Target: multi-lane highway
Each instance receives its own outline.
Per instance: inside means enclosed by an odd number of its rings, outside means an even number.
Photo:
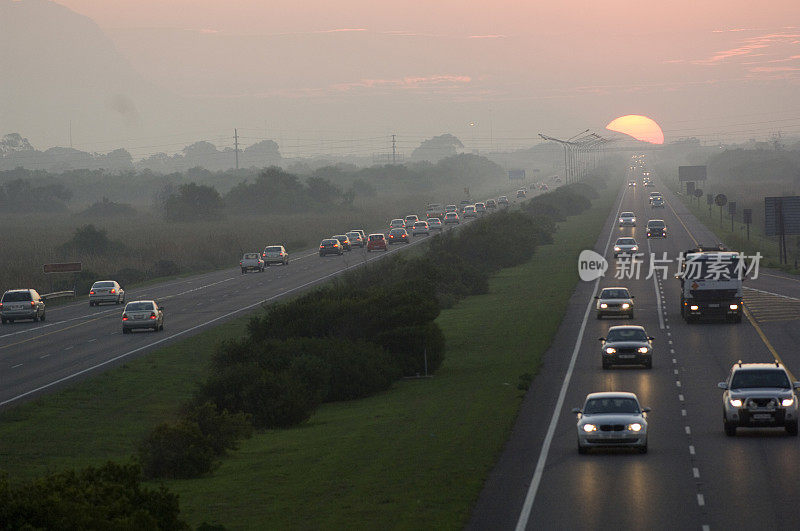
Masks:
[[[618,236],[634,236],[645,254],[667,252],[670,258],[698,244],[715,244],[718,240],[656,179],[654,188],[624,186],[618,198],[618,208],[610,215],[595,248],[612,264],[604,279],[581,283],[573,295],[565,318],[524,401],[515,428],[474,509],[469,528],[476,529],[792,529],[798,528],[800,488],[800,441],[780,429],[740,429],[733,439],[723,434],[721,392],[717,387],[737,360],[768,362],[779,356],[796,375],[800,366],[800,352],[796,347],[800,338],[800,281],[783,274],[761,269],[759,279],[746,281],[745,300],[748,316],[741,324],[714,322],[687,325],[679,315],[679,282],[671,276],[677,271],[671,266],[668,279],[647,278],[649,259],[645,259],[639,279],[616,279],[611,247]],[[583,456],[577,453],[576,418],[570,409],[582,406],[586,393],[611,390],[635,392],[649,408],[649,453],[642,455],[632,450],[600,449]],[[629,323],[627,319],[596,320],[593,310],[594,297],[599,288],[616,285],[628,286],[636,297],[636,318],[630,323],[643,325],[655,339],[653,370],[639,368],[602,370],[598,338],[605,335],[610,326]],[[647,240],[645,226],[648,219],[665,219],[669,233],[666,239]],[[638,226],[618,228],[617,216],[620,211],[635,211]],[[663,191],[667,206],[653,210],[648,201],[649,191]]]

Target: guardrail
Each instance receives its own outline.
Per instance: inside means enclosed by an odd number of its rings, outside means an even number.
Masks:
[[[69,290],[67,291],[62,291],[45,294],[42,294],[41,297],[46,300],[52,298],[73,297],[75,296],[75,290]]]

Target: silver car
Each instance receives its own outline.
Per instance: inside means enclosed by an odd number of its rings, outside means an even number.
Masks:
[[[596,306],[596,315],[598,320],[607,315],[617,316],[626,316],[632,319],[634,318],[634,310],[633,297],[627,288],[623,287],[609,287],[601,290],[600,294],[594,298],[597,299]]]
[[[35,322],[45,320],[46,316],[45,302],[35,289],[17,289],[6,291],[0,300],[0,319],[2,323],[13,322],[18,319],[31,319]]]
[[[443,229],[443,225],[441,219],[436,217],[434,217],[427,220],[429,227],[430,230],[437,230],[441,231]]]
[[[582,409],[575,408],[571,411],[577,415],[577,427],[578,453],[585,454],[590,448],[611,447],[634,447],[641,453],[646,453],[648,449],[647,422],[647,414],[651,408],[641,407],[637,397],[634,393],[624,392],[600,392],[588,394]]]
[[[466,207],[465,205],[463,212],[463,216],[464,218],[473,217],[477,217],[477,213],[476,209],[474,205],[467,205]]]
[[[262,257],[267,267],[271,264],[277,264],[288,265],[289,261],[289,254],[282,245],[271,245],[266,247],[262,253]]]
[[[125,335],[135,329],[151,329],[154,331],[163,331],[164,327],[164,323],[163,306],[159,307],[155,301],[151,300],[131,301],[125,307],[122,316],[122,330]]]
[[[429,225],[427,221],[416,221],[412,230],[412,235],[415,236],[419,234],[425,234],[426,236],[430,234],[429,229]]]
[[[622,212],[619,216],[619,226],[621,227],[625,226],[629,226],[636,227],[636,218],[633,212]]]
[[[614,257],[616,258],[622,255],[628,255],[633,256],[639,252],[639,248],[638,244],[634,238],[630,237],[623,237],[617,239],[614,245]]]
[[[648,369],[652,368],[653,337],[648,336],[643,327],[627,325],[610,327],[606,337],[598,338],[601,342],[602,369],[608,369],[615,365],[643,365]]]
[[[357,231],[351,231],[346,233],[347,236],[350,242],[352,247],[356,247],[357,246],[361,248],[365,246],[366,242],[365,242],[361,233]]]
[[[118,282],[111,280],[105,281],[98,281],[93,284],[89,292],[89,306],[97,306],[105,302],[117,304],[125,304],[125,292]]]

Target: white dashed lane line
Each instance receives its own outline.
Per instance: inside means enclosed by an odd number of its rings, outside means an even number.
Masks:
[[[14,369],[22,366],[24,364],[22,363],[12,366],[12,369]]]

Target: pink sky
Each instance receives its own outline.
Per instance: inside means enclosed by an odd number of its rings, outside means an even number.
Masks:
[[[758,112],[780,117],[790,96],[800,89],[800,1],[772,0],[768,3],[737,0],[624,0],[557,2],[532,1],[408,0],[396,4],[361,0],[111,0],[57,0],[61,4],[96,21],[144,78],[180,96],[238,100],[242,106],[263,105],[257,124],[268,118],[277,130],[339,129],[344,121],[354,131],[409,131],[421,136],[448,131],[461,135],[476,134],[467,124],[472,121],[510,135],[543,131],[558,135],[593,127],[600,129],[614,117],[640,113],[657,119],[668,137],[716,133],[711,121],[738,123],[737,115]],[[310,105],[325,110],[310,117],[301,112]],[[243,119],[259,113],[242,109]]]

